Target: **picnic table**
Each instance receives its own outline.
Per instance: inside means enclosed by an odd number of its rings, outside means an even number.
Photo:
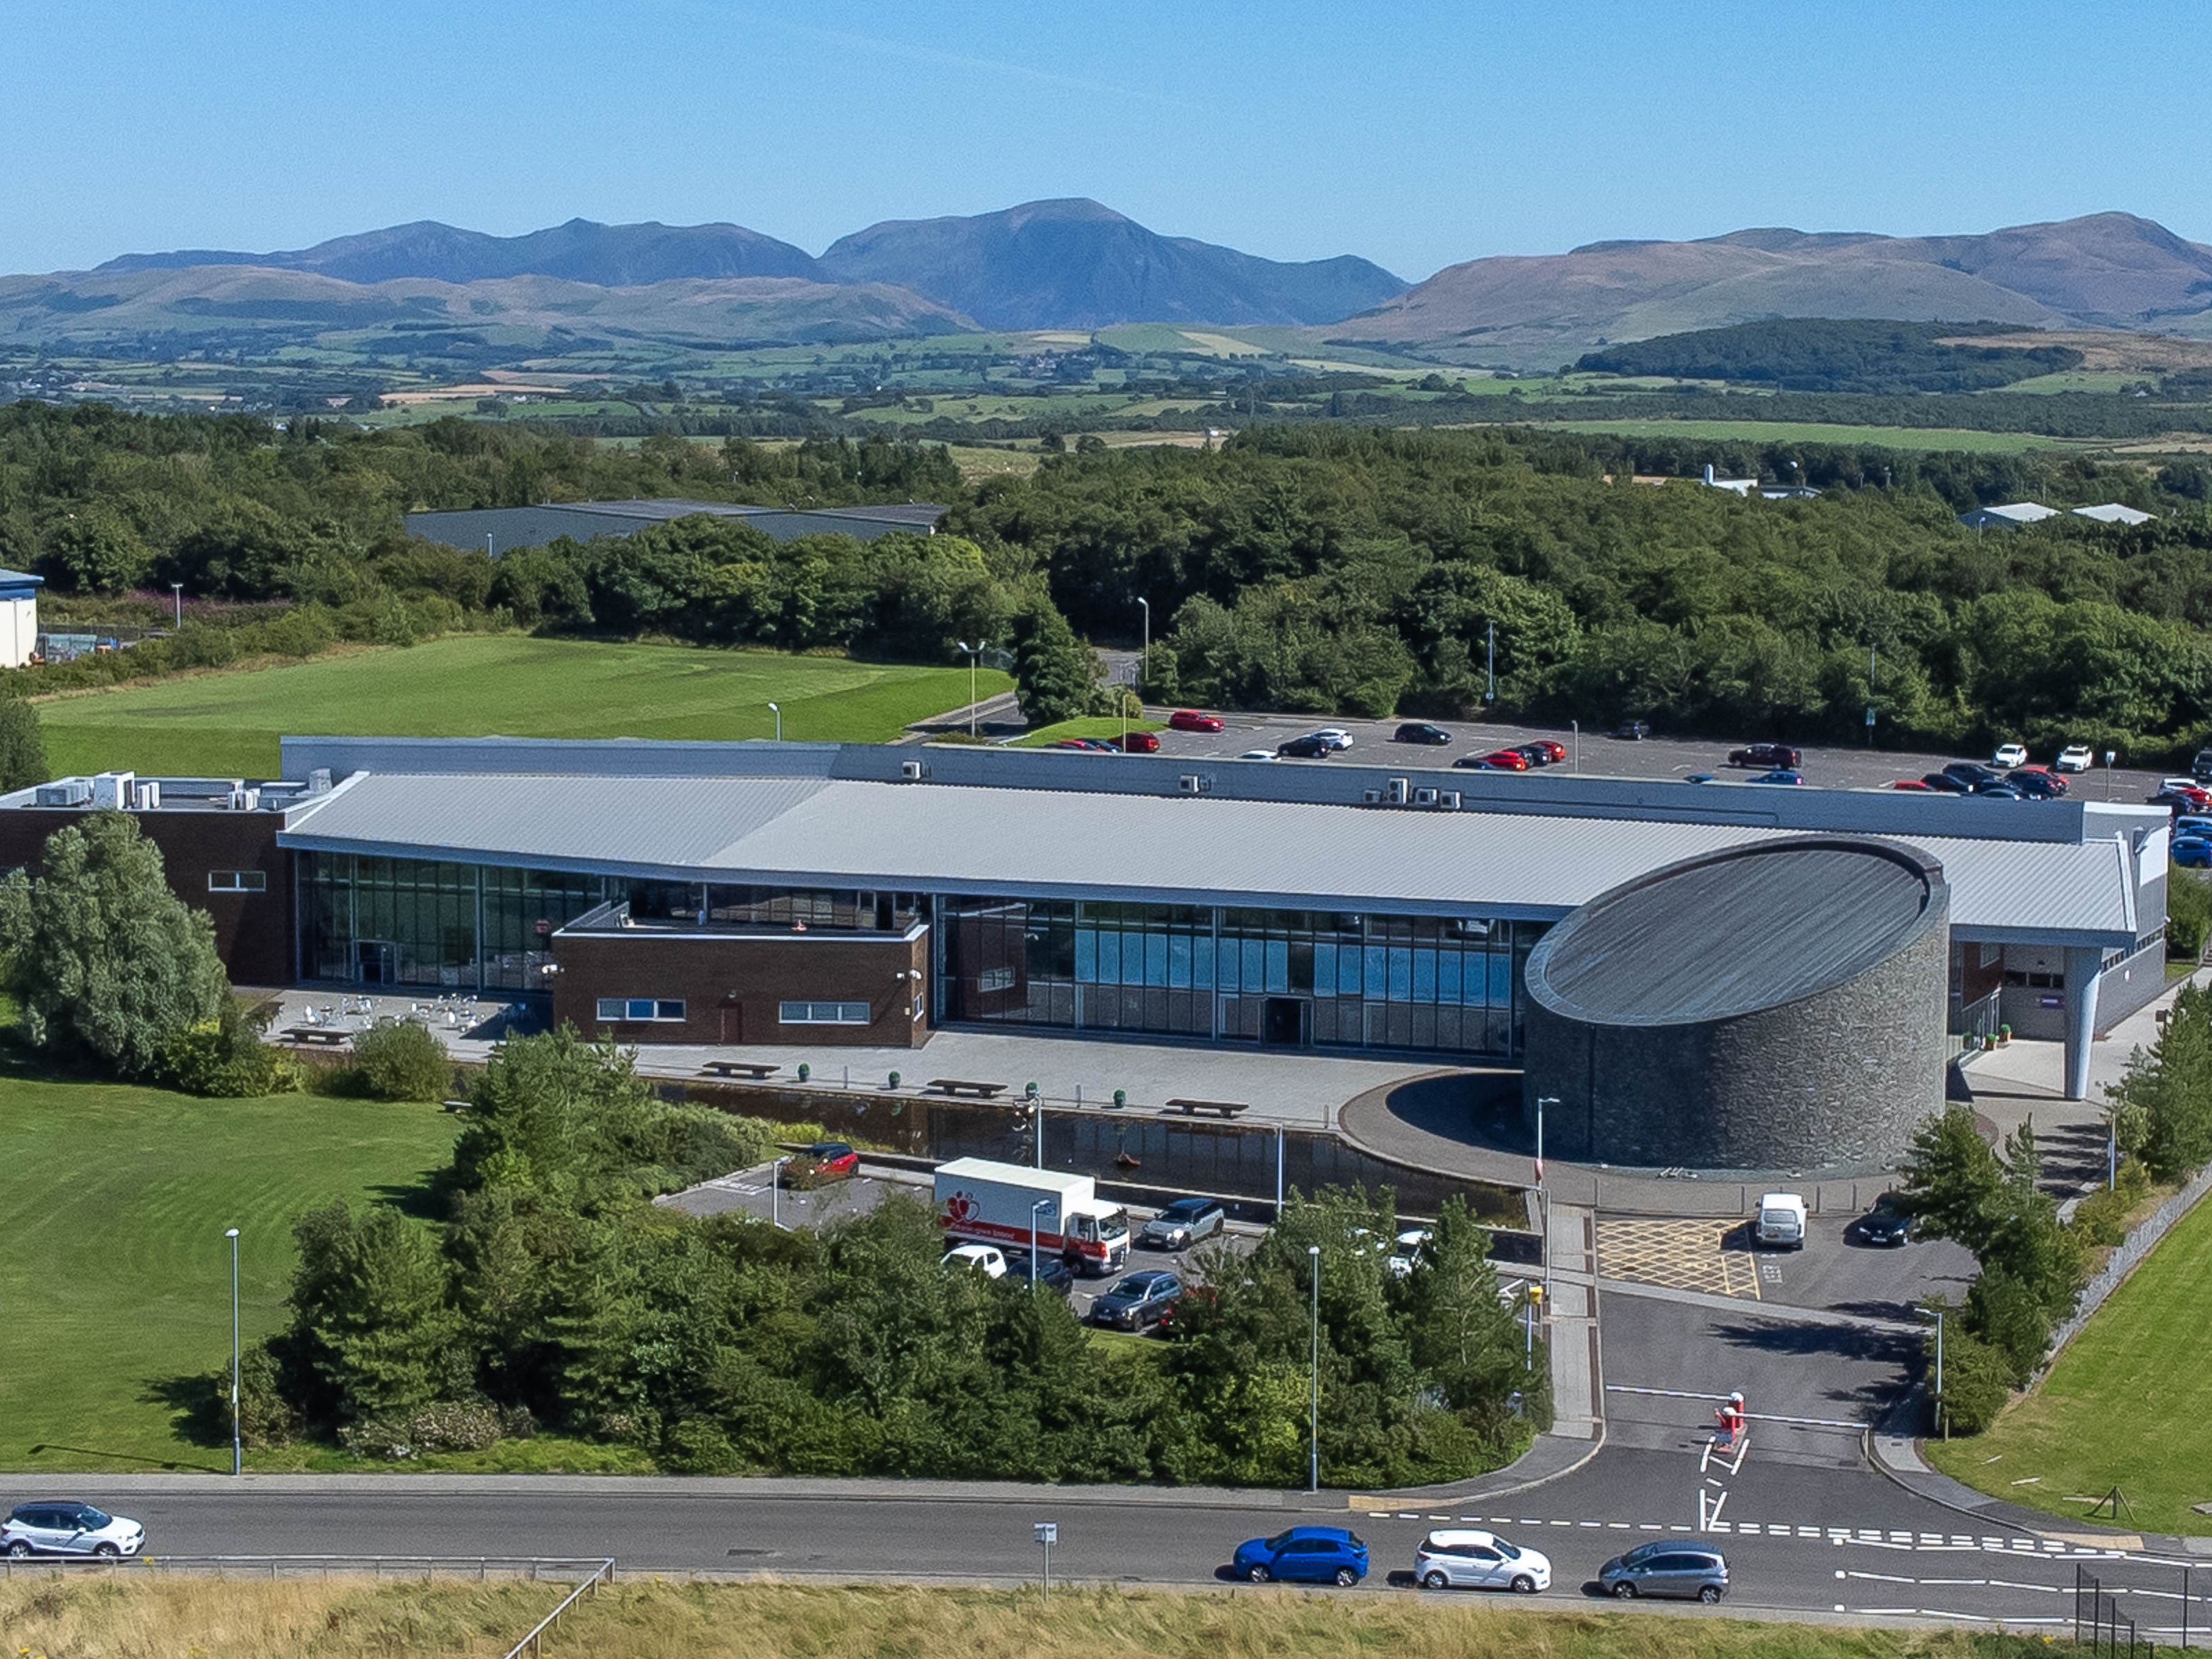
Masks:
[[[701,1075],[710,1075],[726,1079],[743,1075],[756,1082],[763,1080],[781,1069],[779,1064],[720,1059],[707,1060],[700,1068]]]
[[[298,1025],[286,1029],[282,1034],[287,1040],[297,1045],[319,1044],[335,1047],[347,1043],[352,1034],[350,1030],[320,1025]]]
[[[1249,1103],[1177,1097],[1168,1100],[1164,1104],[1165,1110],[1179,1112],[1187,1116],[1194,1116],[1202,1112],[1217,1113],[1225,1120],[1233,1118],[1250,1109]]]
[[[950,1096],[970,1095],[986,1100],[991,1099],[1006,1091],[1010,1085],[949,1079],[931,1079],[927,1088]]]

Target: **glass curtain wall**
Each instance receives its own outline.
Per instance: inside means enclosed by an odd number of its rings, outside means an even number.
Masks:
[[[551,933],[605,899],[606,883],[600,877],[345,854],[300,854],[302,973],[308,978],[363,984],[526,991],[544,989],[541,968],[551,960]]]
[[[1214,1037],[1230,1041],[1505,1054],[1518,1052],[1521,966],[1541,926],[1475,919],[1452,919],[957,896],[939,901],[939,1006],[945,1020]]]

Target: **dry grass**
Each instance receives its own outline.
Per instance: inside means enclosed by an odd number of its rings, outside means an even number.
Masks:
[[[1482,1600],[1400,1595],[1345,1597],[1278,1590],[1183,1593],[1065,1589],[1042,1602],[1034,1591],[641,1582],[583,1602],[548,1644],[549,1653],[592,1659],[2002,1659],[2053,1651],[2045,1641],[1968,1632],[1908,1633],[1556,1607],[1547,1612]],[[0,1638],[37,1659],[270,1659],[310,1652],[323,1659],[501,1653],[552,1604],[554,1586],[522,1583],[222,1581],[125,1575],[91,1579],[22,1578],[0,1583]]]

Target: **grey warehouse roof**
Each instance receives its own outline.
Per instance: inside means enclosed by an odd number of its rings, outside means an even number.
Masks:
[[[1048,890],[1099,898],[1292,908],[1376,908],[1553,920],[1608,890],[1681,859],[1793,836],[1794,828],[1527,810],[1376,810],[1329,802],[958,783],[875,781],[828,775],[707,776],[427,770],[354,772],[334,790],[293,812],[280,839],[288,847],[604,872],[832,886],[907,887],[1009,895]],[[1914,835],[1905,838],[1941,861],[1951,888],[1954,928],[1990,941],[2059,939],[2119,949],[2136,938],[2134,869],[2123,838],[2037,840]]]
[[[1705,1023],[1792,1003],[1857,977],[1916,938],[1943,913],[1944,884],[1930,861],[1908,849],[1869,841],[1802,838],[1748,846],[1653,872],[1597,897],[1547,933],[1528,963],[1528,989],[1553,1010],[1582,1022],[1637,1025]]]

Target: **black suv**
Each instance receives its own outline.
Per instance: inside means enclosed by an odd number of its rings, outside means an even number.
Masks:
[[[1391,740],[1395,742],[1431,745],[1446,745],[1454,741],[1449,732],[1432,724],[1422,723],[1406,723],[1397,726]]]
[[[1169,1318],[1176,1304],[1181,1299],[1183,1286],[1175,1273],[1150,1269],[1125,1275],[1111,1290],[1093,1298],[1087,1315],[1092,1322],[1117,1329],[1139,1333],[1157,1328]]]
[[[1040,1251],[1036,1257],[1034,1272],[1036,1283],[1051,1289],[1064,1297],[1070,1294],[1075,1281],[1074,1272],[1065,1259],[1058,1255]],[[1024,1250],[1007,1252],[1006,1281],[1026,1285],[1031,1280],[1032,1267],[1030,1254]]]
[[[1291,758],[1325,759],[1334,751],[1330,744],[1317,736],[1307,735],[1291,739],[1278,745],[1276,752],[1279,757]]]
[[[1942,774],[1957,781],[1971,791],[1980,793],[1996,784],[2006,781],[2005,775],[1978,763],[1959,761],[1948,763],[1942,769]]]
[[[1730,751],[1727,763],[1732,767],[1778,769],[1797,769],[1801,764],[1801,750],[1786,744],[1771,742],[1761,742]]]

